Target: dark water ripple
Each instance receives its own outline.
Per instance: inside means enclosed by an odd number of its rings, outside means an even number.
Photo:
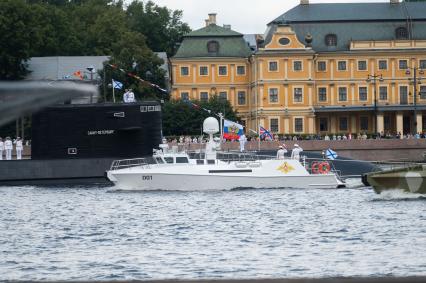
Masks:
[[[227,192],[147,192],[125,193],[112,192],[107,188],[62,188],[50,189],[31,187],[0,187],[0,280],[79,280],[235,278],[258,278],[356,276],[407,276],[426,275],[426,216],[426,198],[395,193],[378,196],[368,189],[314,190],[242,190]]]

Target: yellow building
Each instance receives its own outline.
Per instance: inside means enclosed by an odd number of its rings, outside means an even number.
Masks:
[[[426,130],[426,83],[422,85],[423,70],[426,68],[426,2],[401,3],[393,0],[387,3],[367,3],[311,4],[306,0],[302,0],[300,4],[269,23],[263,42],[255,52],[234,52],[241,56],[222,56],[218,53],[214,57],[193,56],[199,48],[209,50],[209,44],[214,41],[228,53],[234,49],[233,45],[224,46],[222,41],[233,34],[235,40],[237,34],[229,29],[227,34],[216,23],[212,16],[206,27],[190,34],[184,40],[176,56],[172,58],[173,82],[173,98],[201,99],[207,95],[226,93],[226,97],[237,110],[241,118],[249,128],[256,129],[261,125],[275,133],[286,134],[297,134],[372,133],[376,132],[409,133]],[[198,46],[190,41],[197,35],[203,38],[204,42]],[[205,77],[201,76],[201,69],[204,64],[209,71]],[[226,66],[228,73],[220,77],[220,66]],[[181,71],[186,65],[188,71],[185,78]],[[211,37],[213,33],[222,40],[215,40]],[[244,76],[237,73],[244,67]],[[214,31],[206,36],[206,30]],[[244,94],[244,104],[240,103]]]

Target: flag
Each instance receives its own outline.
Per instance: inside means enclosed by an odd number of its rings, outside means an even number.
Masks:
[[[224,122],[224,132],[223,137],[224,139],[233,140],[239,140],[239,138],[242,134],[243,136],[243,126],[239,124],[225,119]]]
[[[83,78],[81,71],[77,71],[73,73],[73,75],[80,78],[80,79],[84,79]]]
[[[114,89],[121,89],[123,88],[123,84],[121,82],[117,81],[116,82],[113,78],[112,80],[112,84]]]
[[[261,126],[260,125],[259,134],[260,138],[264,138],[269,137],[272,141],[273,139],[273,137],[271,133],[267,130]]]
[[[337,153],[329,148],[329,149],[326,150],[325,155],[327,159],[334,160],[338,157]]]

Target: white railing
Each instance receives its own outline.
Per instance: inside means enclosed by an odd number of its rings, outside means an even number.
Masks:
[[[127,168],[140,166],[145,167],[145,168],[150,166],[147,158],[134,158],[136,159],[132,159],[114,160],[112,164],[110,170],[114,170]]]

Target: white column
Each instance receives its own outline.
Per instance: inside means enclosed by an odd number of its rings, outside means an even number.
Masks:
[[[377,132],[379,133],[384,132],[384,117],[383,113],[378,113],[377,116]]]
[[[403,131],[403,114],[401,113],[397,113],[396,116],[396,131],[399,133],[401,133],[401,137],[402,139]]]
[[[422,114],[423,113],[417,113],[416,117],[417,127],[417,132],[421,132],[420,133],[423,131]]]

